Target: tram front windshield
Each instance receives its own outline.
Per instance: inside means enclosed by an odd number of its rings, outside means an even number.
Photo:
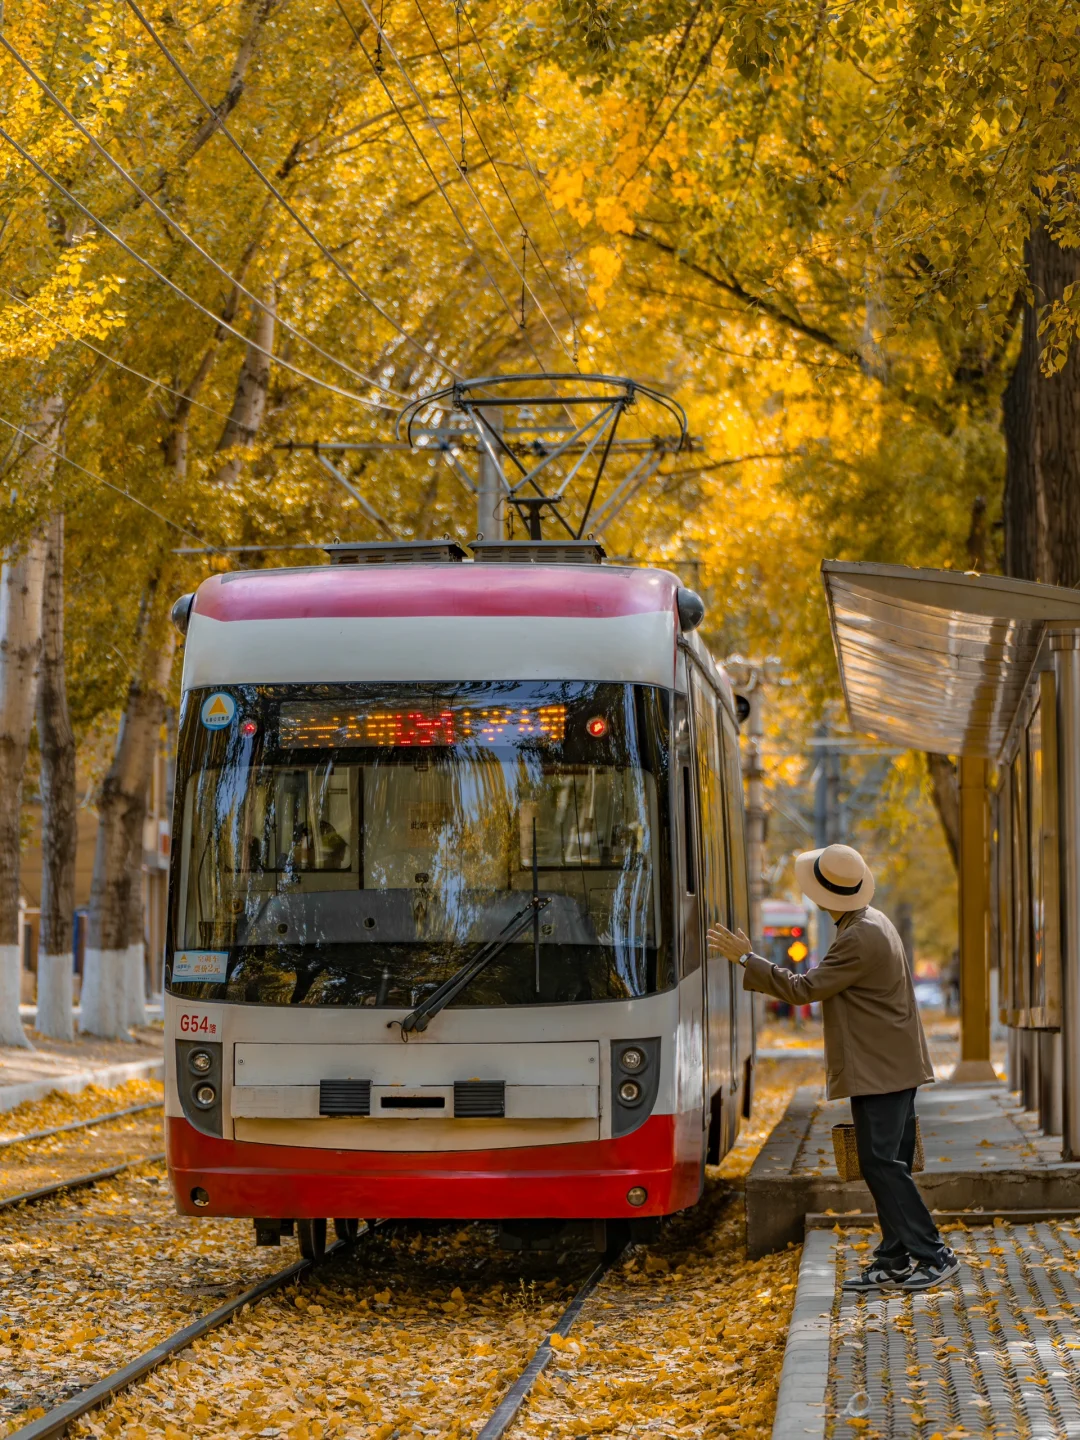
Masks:
[[[492,1006],[627,999],[673,984],[670,932],[668,791],[668,694],[653,687],[579,682],[485,683],[444,686],[241,686],[188,693],[182,718],[178,781],[179,843],[174,859],[169,988],[177,996],[255,1004],[411,1007],[494,941],[513,936],[454,1004]],[[535,895],[544,903],[535,924],[529,906]]]

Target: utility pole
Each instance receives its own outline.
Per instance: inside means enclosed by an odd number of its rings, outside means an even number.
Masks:
[[[477,532],[488,540],[501,540],[505,538],[504,501],[505,486],[501,458],[497,444],[489,438],[488,443],[480,452],[479,459],[477,498]],[[493,407],[484,411],[484,418],[491,429],[501,434],[503,427],[503,411],[501,407]]]

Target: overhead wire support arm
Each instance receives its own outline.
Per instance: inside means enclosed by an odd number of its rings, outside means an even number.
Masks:
[[[371,295],[362,287],[352,274],[320,239],[290,202],[235,137],[218,112],[202,94],[156,31],[136,0],[125,0],[129,8],[179,78],[214,123],[216,128],[316,247],[323,257],[360,297],[380,315],[401,337],[434,365],[452,375],[458,375],[456,369],[408,331]]]
[[[364,514],[378,526],[391,539],[397,538],[392,528],[386,520],[337,468],[322,454],[316,448],[316,458],[326,471],[341,484],[357,503]]]
[[[658,447],[644,455],[623,479],[609,498],[597,510],[593,518],[593,531],[598,533],[615,519],[657,470],[666,452],[663,448]]]

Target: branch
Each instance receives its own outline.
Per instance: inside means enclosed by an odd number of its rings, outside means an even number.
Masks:
[[[825,331],[792,314],[773,302],[750,292],[733,277],[724,277],[689,259],[676,247],[638,226],[629,239],[647,244],[676,259],[682,267],[706,280],[747,307],[766,315],[782,325],[829,349],[864,368],[862,359],[856,351]]]

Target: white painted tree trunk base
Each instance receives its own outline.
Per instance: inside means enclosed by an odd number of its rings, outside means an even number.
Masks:
[[[24,1031],[19,1012],[21,993],[22,956],[19,944],[0,945],[0,1045],[12,1046],[30,1049],[34,1048]]]
[[[124,972],[125,1009],[127,1024],[132,1027],[144,1027],[146,1023],[145,963],[143,942],[139,942],[128,947],[125,953]]]
[[[71,952],[59,954],[44,954],[39,952],[38,959],[36,1032],[52,1039],[69,1041],[74,1039],[73,956]]]
[[[85,956],[83,980],[80,1003],[80,1033],[107,1039],[129,1039],[125,980],[127,949],[109,950],[92,949],[88,947]]]

